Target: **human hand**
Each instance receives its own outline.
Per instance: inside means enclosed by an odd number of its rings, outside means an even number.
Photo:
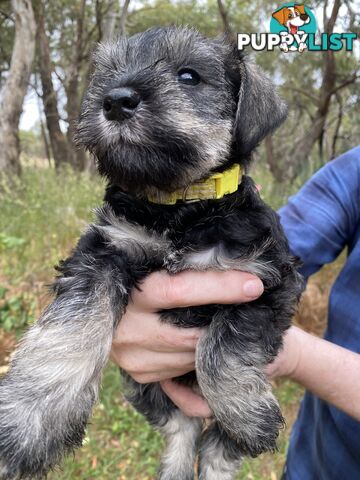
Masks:
[[[190,389],[167,380],[195,370],[195,350],[197,342],[203,330],[199,328],[185,329],[162,323],[157,312],[162,309],[219,303],[226,304],[248,302],[260,296],[263,291],[262,282],[256,277],[248,273],[233,271],[222,272],[216,271],[197,272],[193,271],[185,271],[175,275],[170,275],[163,271],[150,274],[141,285],[141,291],[134,290],[125,314],[122,318],[115,333],[111,356],[112,360],[125,370],[139,383],[147,383],[161,381],[165,392],[187,415],[206,416],[210,413],[207,403]]]

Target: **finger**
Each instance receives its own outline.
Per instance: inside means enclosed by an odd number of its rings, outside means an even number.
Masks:
[[[187,271],[181,272],[175,275],[170,275],[163,271],[159,272],[155,272],[147,277],[141,286],[141,291],[135,290],[133,293],[133,300],[139,307],[153,312],[169,308],[213,304],[219,303],[224,304],[240,303],[252,301],[263,293],[263,285],[260,279],[253,275],[245,272],[231,271],[222,272],[218,271],[209,271],[203,272]]]
[[[193,328],[181,328],[161,322],[158,315],[149,313],[141,314],[140,320],[140,313],[133,310],[133,306],[130,306],[126,314],[121,320],[115,332],[113,343],[115,347],[122,348],[132,346],[135,348],[140,347],[157,352],[193,352],[201,335],[207,329]]]
[[[162,389],[178,408],[180,408],[187,416],[207,418],[212,416],[212,413],[208,404],[204,398],[194,392],[188,387],[177,383],[171,380],[163,380],[161,384]]]
[[[159,382],[168,379],[181,376],[195,369],[195,365],[194,364],[186,368],[181,368],[157,371],[145,372],[127,372],[135,381],[141,384]],[[119,366],[119,360],[117,357],[116,353],[112,350],[110,354],[110,360],[114,363]]]
[[[189,329],[177,327],[159,322],[158,327],[153,332],[153,337],[147,346],[150,350],[157,352],[172,353],[177,352],[182,353],[186,352],[194,354],[199,339],[207,330],[207,328],[189,328]]]
[[[179,372],[184,373],[195,369],[195,354],[186,352],[182,353],[154,353],[147,350],[137,349],[132,349],[129,351],[119,348],[121,349],[113,349],[112,356],[113,360],[123,369],[131,375],[147,374],[155,372],[176,372],[165,376],[164,378],[174,377],[178,371]]]

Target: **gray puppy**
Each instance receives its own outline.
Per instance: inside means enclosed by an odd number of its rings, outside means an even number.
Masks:
[[[55,298],[36,324],[25,335],[13,357],[8,375],[0,383],[0,479],[5,480],[43,478],[65,455],[81,445],[88,419],[97,400],[102,370],[108,360],[113,334],[124,312],[133,288],[141,288],[141,282],[150,272],[166,268],[171,274],[187,269],[236,269],[254,273],[264,281],[265,291],[261,298],[247,305],[212,305],[160,311],[162,320],[182,327],[209,326],[197,349],[196,371],[177,380],[192,385],[197,383],[212,408],[215,420],[204,432],[201,419],[187,417],[166,397],[157,383],[140,385],[124,374],[131,403],[168,437],[159,475],[162,480],[193,480],[196,453],[200,452],[199,471],[201,480],[230,480],[235,475],[243,455],[255,456],[276,447],[276,439],[283,420],[276,400],[264,373],[264,366],[276,356],[303,286],[276,214],[261,200],[251,179],[238,173],[238,163],[245,172],[255,145],[286,118],[286,108],[269,80],[224,39],[207,40],[193,29],[166,28],[153,30],[98,47],[95,57],[95,70],[84,100],[78,128],[78,139],[95,157],[100,171],[109,181],[103,207],[98,210],[97,222],[90,226],[80,239],[72,255],[58,266],[59,275],[53,286]],[[235,187],[219,194],[212,176],[216,171],[216,179],[235,178]]]

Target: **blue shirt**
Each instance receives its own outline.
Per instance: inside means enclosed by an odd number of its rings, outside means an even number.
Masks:
[[[302,273],[308,278],[325,264],[331,262],[346,248],[348,254],[346,262],[332,288],[329,301],[328,325],[325,335],[325,339],[360,354],[360,146],[344,154],[318,171],[305,185],[279,212],[281,221],[289,240],[291,251],[303,261]],[[299,414],[291,435],[286,467],[287,480],[360,480],[360,423],[326,402],[307,392],[302,402]]]

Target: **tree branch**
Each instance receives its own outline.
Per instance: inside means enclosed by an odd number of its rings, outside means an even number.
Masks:
[[[356,80],[360,78],[360,76],[356,75],[356,72],[354,75],[345,80],[340,84],[335,87],[330,93],[332,95],[336,93],[347,86],[356,82]]]
[[[9,20],[13,23],[15,23],[15,18],[13,18],[13,17],[2,10],[0,10],[0,14],[4,16],[6,20],[7,19]]]
[[[296,92],[301,94],[312,100],[317,106],[319,103],[319,98],[305,90],[300,88],[292,87],[288,89],[286,89],[292,92]]]
[[[38,89],[37,82],[34,83],[30,82],[28,84],[34,91],[38,98],[42,99],[43,97],[42,92],[41,94],[39,90]]]
[[[324,28],[328,21],[327,13],[326,12],[328,5],[328,0],[326,0],[324,1],[323,10],[323,22]]]
[[[55,67],[53,70],[53,72],[62,85],[64,85],[66,80],[66,79],[61,76],[57,71]]]
[[[112,2],[109,2],[109,3],[103,11],[101,8],[101,1],[97,0],[96,5],[96,19],[95,23],[91,29],[89,30],[84,38],[84,45],[88,45],[89,42],[96,30],[98,31],[97,38],[98,43],[102,40],[103,36],[103,25],[102,27],[103,18],[109,13],[111,8]],[[87,58],[89,54],[85,54],[82,58]]]
[[[331,157],[331,158],[335,158],[336,154],[336,144],[339,137],[339,132],[340,130],[343,117],[343,106],[342,99],[339,93],[337,92],[335,96],[338,104],[339,108],[336,125],[334,135],[332,140]]]
[[[334,3],[332,11],[330,17],[324,25],[324,32],[329,34],[333,33],[334,28],[337,18],[341,4],[341,0],[335,0]]]
[[[231,28],[228,16],[228,12],[227,12],[223,3],[222,0],[217,0],[220,16],[222,20],[224,32],[230,39],[235,41],[235,37],[234,33]]]

